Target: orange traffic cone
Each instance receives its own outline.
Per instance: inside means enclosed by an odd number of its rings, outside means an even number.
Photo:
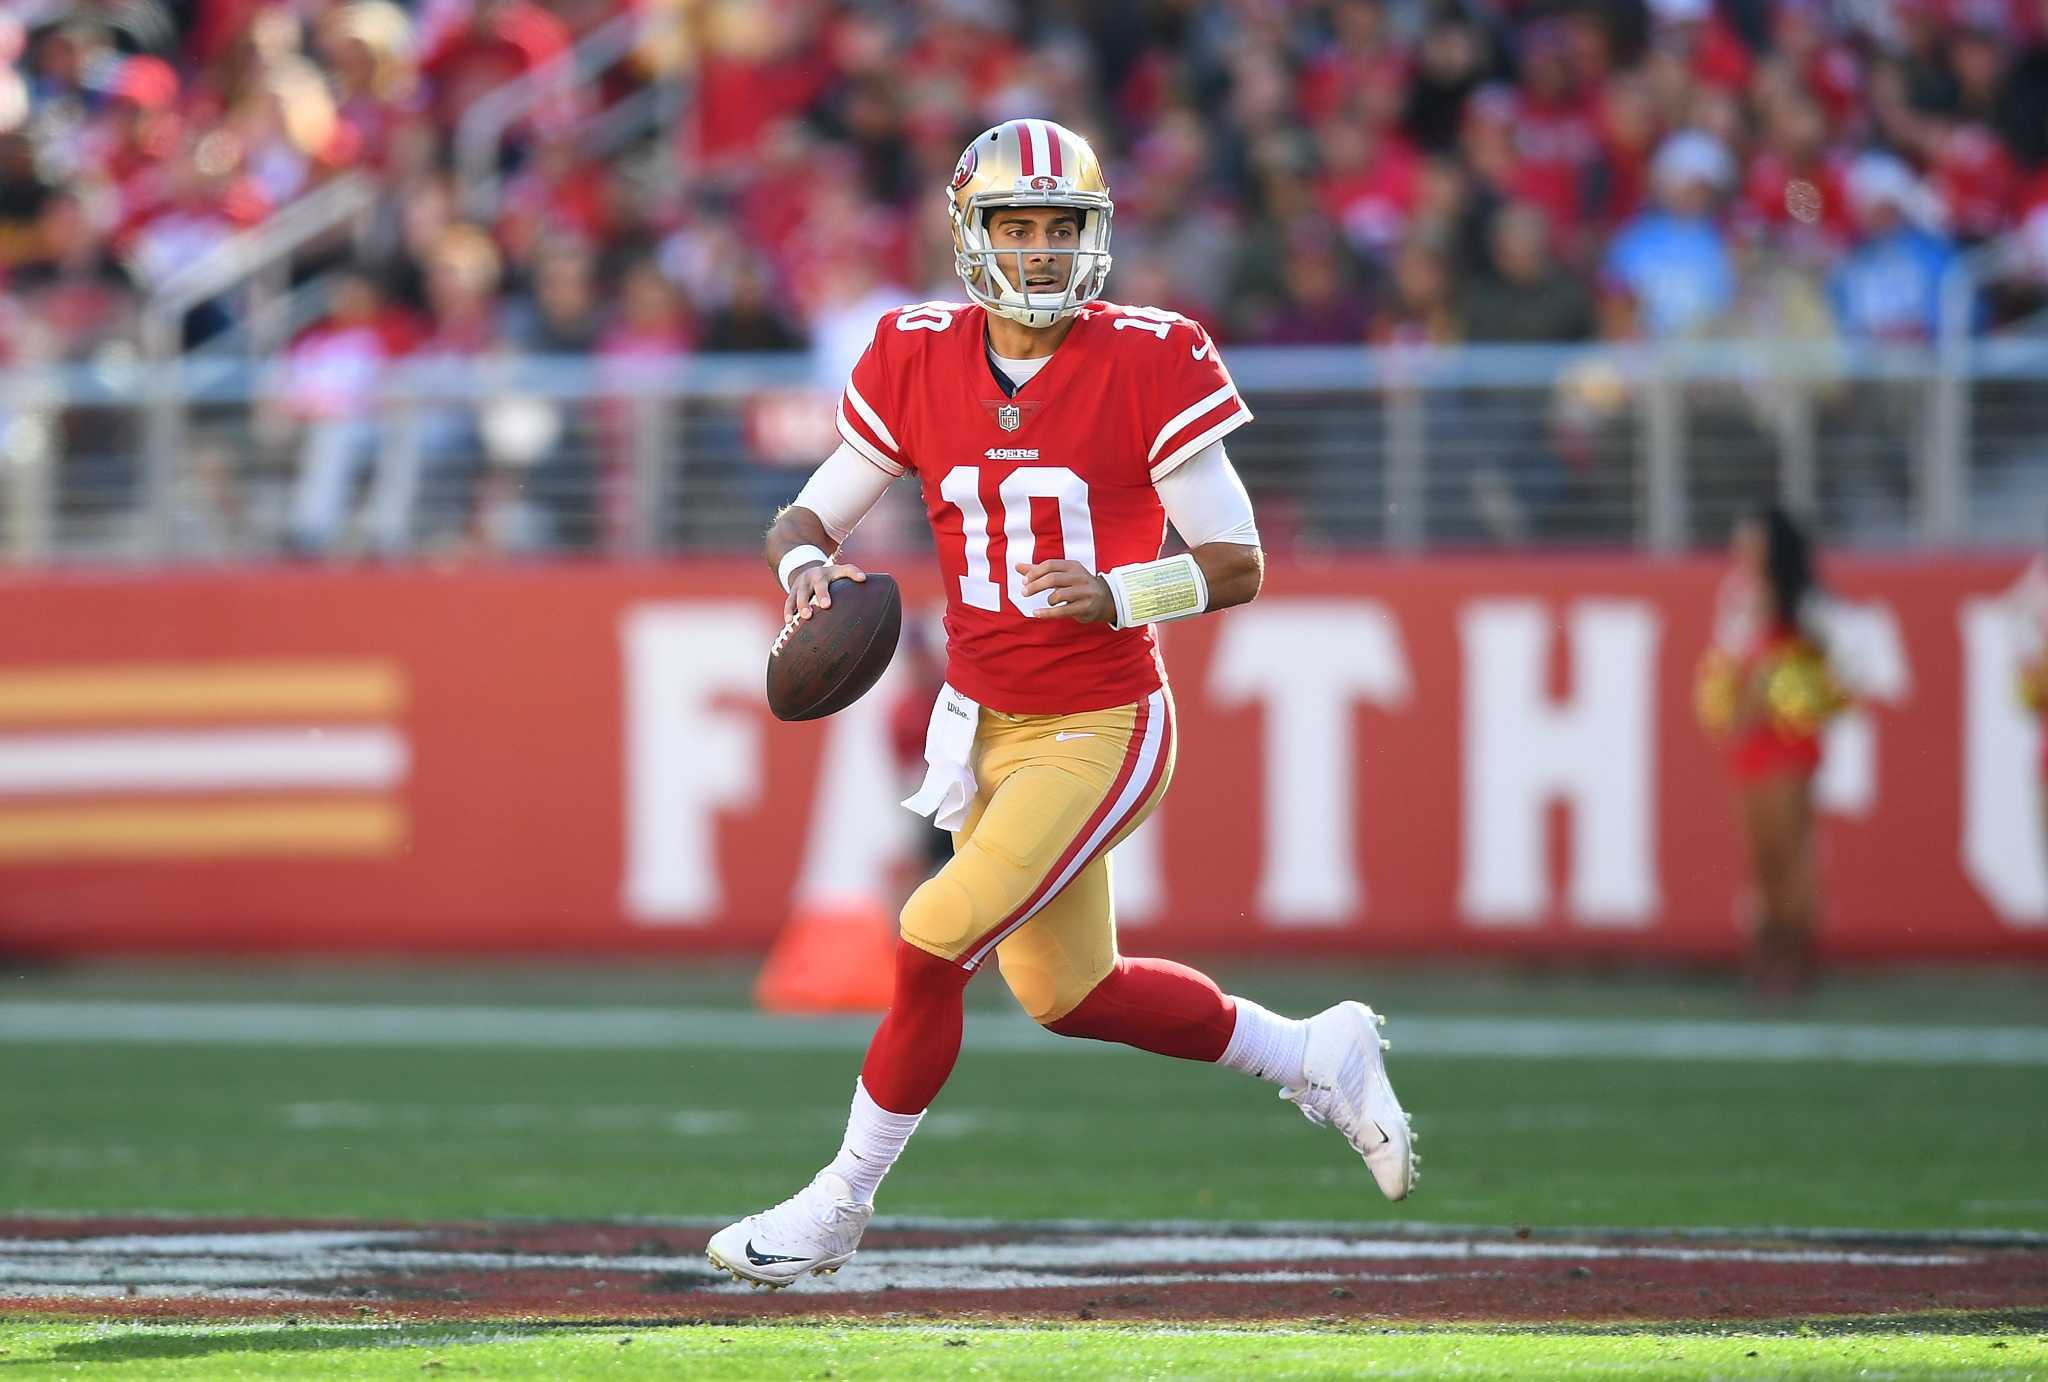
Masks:
[[[893,988],[895,925],[883,907],[871,899],[836,898],[800,903],[778,936],[756,981],[755,995],[758,1006],[766,1011],[789,1013],[880,1012],[888,1008]]]

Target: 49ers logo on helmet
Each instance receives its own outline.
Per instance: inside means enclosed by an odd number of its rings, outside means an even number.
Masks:
[[[1038,175],[1029,179],[1027,184],[1030,189],[1036,191],[1050,191],[1056,189],[1059,184],[1059,179],[1044,175]]]
[[[978,160],[975,148],[971,144],[963,154],[955,170],[950,185],[951,189],[957,191],[973,176]]]

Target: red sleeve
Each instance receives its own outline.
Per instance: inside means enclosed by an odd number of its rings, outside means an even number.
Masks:
[[[856,363],[840,400],[836,418],[838,430],[844,441],[863,457],[891,476],[902,476],[911,465],[903,456],[898,438],[902,429],[896,425],[895,395],[885,357],[886,333],[895,334],[896,311],[884,315],[877,325],[875,337]]]
[[[1173,324],[1162,343],[1169,349],[1148,402],[1148,474],[1154,483],[1208,446],[1252,420],[1253,415],[1235,387],[1206,329],[1190,319],[1182,318]]]

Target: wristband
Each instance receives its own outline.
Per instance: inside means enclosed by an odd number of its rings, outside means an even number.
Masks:
[[[1168,558],[1118,567],[1104,574],[1115,605],[1114,627],[1121,629],[1185,618],[1202,613],[1207,609],[1208,591],[1205,578],[1191,553],[1181,553]]]
[[[797,569],[814,562],[829,563],[830,559],[827,553],[814,545],[805,544],[794,548],[785,554],[778,564],[777,573],[779,581],[785,592],[789,591],[792,579]]]

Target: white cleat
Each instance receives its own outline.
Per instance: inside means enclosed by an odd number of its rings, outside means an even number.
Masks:
[[[1308,1082],[1304,1087],[1282,1090],[1280,1097],[1295,1103],[1312,1123],[1333,1125],[1362,1157],[1383,1194],[1393,1202],[1405,1198],[1417,1184],[1419,1159],[1414,1155],[1412,1130],[1387,1077],[1383,1052],[1388,1044],[1379,1037],[1378,1029],[1385,1021],[1364,1005],[1354,1001],[1341,1003],[1309,1019],[1304,1068]]]
[[[832,1172],[821,1172],[806,1188],[767,1211],[747,1217],[713,1235],[706,1249],[710,1264],[758,1287],[782,1288],[809,1274],[832,1274],[853,1256],[874,1209],[853,1199],[847,1181]]]

